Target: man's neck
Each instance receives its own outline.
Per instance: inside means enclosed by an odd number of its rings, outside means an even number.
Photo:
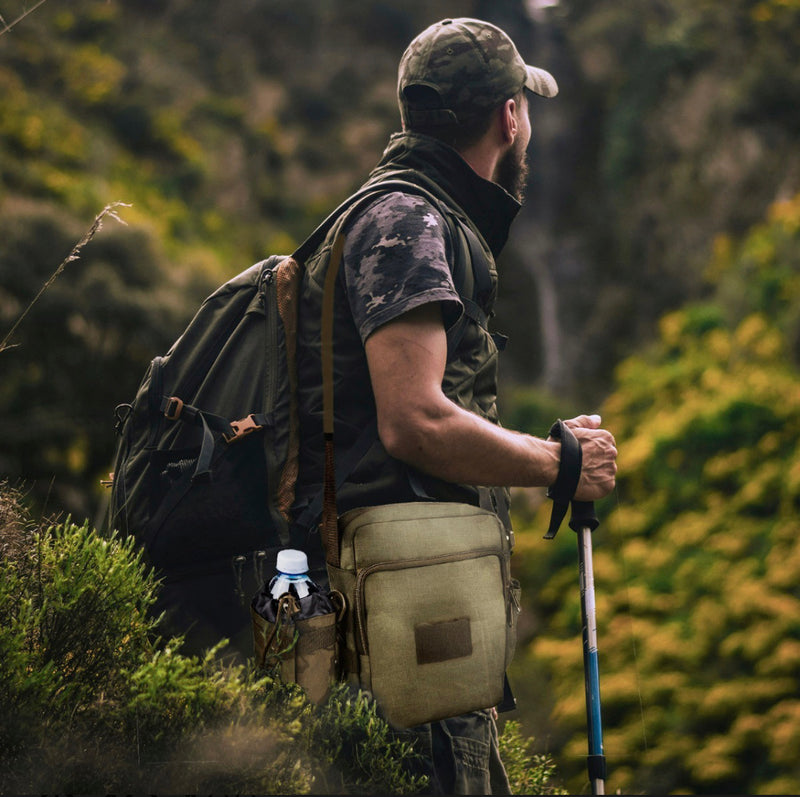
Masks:
[[[484,140],[474,145],[459,151],[460,155],[477,174],[483,178],[490,181],[495,181],[495,175],[500,156],[500,152],[494,147],[488,146]]]

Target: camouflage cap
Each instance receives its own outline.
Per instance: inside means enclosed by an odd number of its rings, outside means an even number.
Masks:
[[[509,36],[495,25],[478,19],[458,18],[443,20],[427,28],[410,43],[400,62],[398,77],[398,97],[404,126],[427,125],[448,125],[461,122],[510,98],[524,87],[544,97],[554,97],[558,91],[557,83],[549,72],[526,64]]]

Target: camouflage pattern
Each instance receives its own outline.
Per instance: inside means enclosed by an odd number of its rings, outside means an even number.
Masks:
[[[525,64],[512,40],[499,28],[487,22],[468,18],[445,19],[429,27],[412,41],[401,59],[398,76],[398,96],[403,124],[407,127],[417,124],[451,124],[460,122],[480,111],[490,109],[514,95],[524,87],[544,97],[554,97],[558,91],[557,83],[551,74],[542,69]],[[441,109],[428,110],[411,107],[404,91],[414,85],[425,86],[436,90],[442,103]]]
[[[430,302],[440,301],[452,305],[445,312],[452,324],[461,312],[461,303],[453,283],[449,265],[452,244],[445,220],[431,204],[422,197],[395,192],[383,196],[358,218],[348,234],[344,255],[344,278],[350,308],[362,341],[378,327],[418,306]]]
[[[439,211],[424,198],[410,194],[390,193],[373,204],[354,223],[347,236],[342,267],[349,308],[363,342],[377,328],[416,307],[431,302],[440,302],[444,325],[447,330],[457,321],[464,308],[453,282],[451,269],[453,246],[449,229]],[[468,323],[455,352],[451,352],[446,365],[442,386],[445,395],[460,406],[497,423],[496,386],[498,351],[491,334],[476,324]],[[493,286],[484,308],[490,314],[496,294],[496,269],[487,252]]]

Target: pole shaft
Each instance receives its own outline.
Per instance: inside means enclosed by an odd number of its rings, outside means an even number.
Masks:
[[[588,732],[589,772],[593,794],[604,794],[605,763],[604,758],[600,702],[599,671],[595,598],[591,529],[585,526],[578,531],[579,564],[582,620],[583,628],[583,648]]]

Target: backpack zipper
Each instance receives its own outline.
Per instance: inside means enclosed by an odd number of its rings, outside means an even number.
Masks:
[[[359,655],[369,655],[366,631],[366,608],[364,596],[364,587],[366,579],[372,574],[382,571],[389,571],[471,560],[481,558],[485,556],[496,556],[499,561],[503,583],[503,590],[508,604],[508,595],[510,591],[510,582],[507,569],[504,565],[506,558],[503,552],[493,548],[484,548],[455,554],[443,554],[438,556],[421,559],[414,559],[391,562],[381,562],[365,567],[357,572],[354,594],[355,611],[355,633]]]

